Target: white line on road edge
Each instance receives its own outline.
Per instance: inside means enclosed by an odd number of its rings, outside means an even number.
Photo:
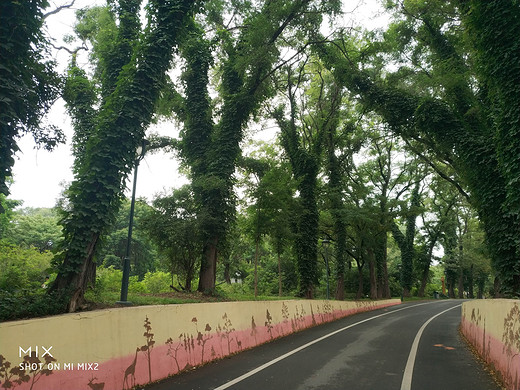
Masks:
[[[214,389],[215,390],[223,390],[228,388],[244,380],[288,357],[312,345],[330,337],[336,334],[346,330],[353,327],[380,317],[395,313],[404,310],[419,306],[428,304],[432,304],[432,302],[427,302],[402,308],[381,314],[358,322],[342,328],[323,336],[299,347],[264,364],[251,371],[228,382]]]
[[[441,315],[453,309],[461,306],[461,304],[455,306],[445,310],[435,315],[425,322],[419,330],[415,338],[408,358],[403,377],[402,385],[401,386],[401,390],[411,390],[411,387],[413,372],[414,365],[419,343],[421,337],[423,332],[426,327],[432,320]]]

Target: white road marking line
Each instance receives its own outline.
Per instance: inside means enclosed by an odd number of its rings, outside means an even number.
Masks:
[[[411,390],[411,387],[413,372],[414,365],[419,343],[421,337],[424,330],[429,323],[437,317],[451,310],[461,306],[461,304],[455,306],[445,310],[435,315],[425,322],[419,330],[416,336],[412,345],[405,369],[401,386],[401,390]]]
[[[310,346],[341,332],[366,322],[391,314],[404,310],[423,305],[435,303],[436,302],[428,302],[410,306],[388,312],[366,319],[342,328],[321,337],[305,344],[258,367],[251,371],[228,382],[214,389],[215,390],[223,390],[228,388],[244,380],[290,356]]]

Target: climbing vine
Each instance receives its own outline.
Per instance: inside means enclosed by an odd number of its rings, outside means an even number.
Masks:
[[[139,1],[119,2],[121,21],[120,58],[130,60],[119,69],[115,86],[106,90],[108,94],[95,114],[94,127],[84,146],[84,151],[75,164],[75,179],[68,190],[68,204],[61,222],[63,227],[64,237],[62,252],[56,259],[59,273],[51,289],[65,292],[72,288],[68,311],[74,311],[82,301],[85,290],[95,275],[95,255],[100,239],[112,222],[120,205],[126,179],[134,164],[135,152],[144,136],[144,132],[151,119],[157,97],[172,58],[172,48],[178,44],[180,32],[186,27],[186,19],[194,7],[193,1],[178,1],[167,2],[150,1],[148,5],[149,24],[143,38],[129,46],[126,36],[138,37],[137,33],[127,35],[126,27],[136,29],[136,15],[139,9]],[[133,48],[131,56],[122,55],[129,47]],[[77,118],[77,124],[84,119]]]

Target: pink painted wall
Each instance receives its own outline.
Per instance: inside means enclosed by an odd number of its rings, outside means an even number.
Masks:
[[[500,376],[507,389],[512,390],[520,390],[520,300],[477,300],[463,303],[462,314],[461,331],[486,362],[493,366]]]
[[[232,302],[205,304],[147,306],[112,309],[0,324],[0,389],[15,385],[15,389],[54,390],[64,389],[89,390],[127,389],[162,379],[201,364],[227,356],[303,329],[356,313],[399,304],[399,299],[373,302],[301,301]],[[36,345],[44,346],[47,350],[51,346],[52,359],[40,348],[38,357],[20,354],[19,346],[26,348]],[[26,369],[20,370],[19,363],[28,364]]]

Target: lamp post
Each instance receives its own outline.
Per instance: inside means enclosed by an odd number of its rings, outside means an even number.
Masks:
[[[130,211],[128,232],[126,250],[124,259],[121,292],[120,301],[116,302],[119,304],[130,305],[132,304],[127,299],[129,282],[130,266],[130,255],[134,213],[135,203],[136,183],[139,163],[143,159],[146,152],[146,148],[150,141],[143,139],[142,144],[137,148],[135,161],[134,176]]]
[[[328,301],[329,299],[329,272],[328,253],[328,249],[330,242],[328,239],[323,239],[322,242],[323,247],[325,251],[325,255],[326,271],[327,276],[326,281],[327,279],[327,284],[326,297]]]

